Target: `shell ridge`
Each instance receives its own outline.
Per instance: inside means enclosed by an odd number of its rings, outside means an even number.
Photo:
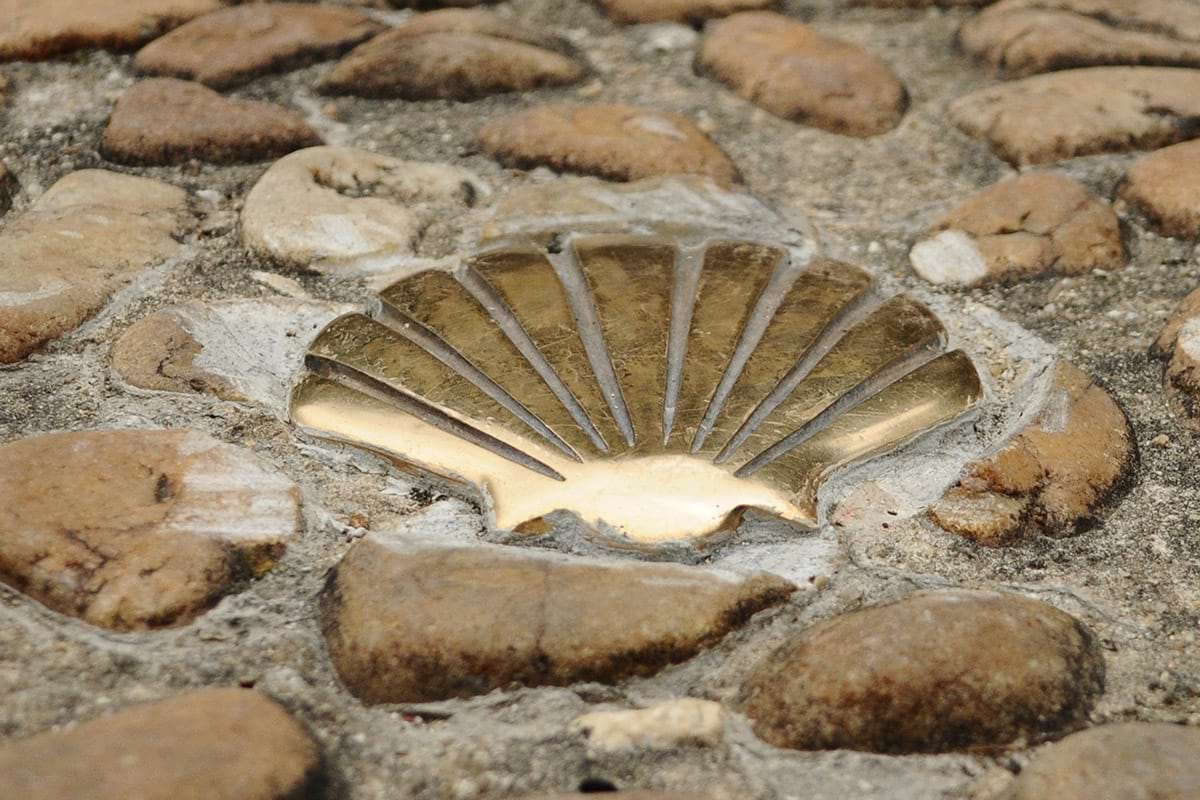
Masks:
[[[668,446],[675,420],[679,395],[682,386],[689,339],[708,243],[681,243],[675,265],[670,314],[670,329],[668,338],[666,383],[663,400],[662,442],[664,448]]]

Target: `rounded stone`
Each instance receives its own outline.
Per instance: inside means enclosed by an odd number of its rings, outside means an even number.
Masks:
[[[1112,271],[1125,267],[1129,258],[1122,240],[1120,222],[1112,208],[1077,181],[1056,173],[1033,173],[1000,182],[972,196],[932,226],[926,238],[915,245],[909,255],[914,269],[922,278],[938,284],[969,285],[1027,279],[1051,273],[1074,275],[1097,269]]]
[[[1024,769],[1002,798],[1006,800],[1096,800],[1100,798],[1162,798],[1166,800],[1190,800],[1200,795],[1200,730],[1179,725],[1135,722],[1105,725],[1076,733],[1046,748]]]
[[[262,2],[226,8],[193,20],[142,48],[134,60],[135,67],[143,73],[193,80],[221,89],[237,86],[263,74],[291,69],[337,55],[386,28],[356,10],[297,3]]]
[[[559,171],[589,174],[613,180],[625,181],[654,176],[677,174],[705,175],[726,186],[740,180],[737,168],[724,152],[692,123],[680,115],[623,105],[592,104],[588,105],[544,105],[496,117],[480,130],[479,139],[484,150],[505,164],[520,168],[547,166]]]
[[[600,0],[603,9],[615,21],[626,24],[641,24],[663,22],[671,22],[696,24],[708,19],[722,17],[743,11],[768,8],[775,4],[776,0]]]
[[[0,783],[7,797],[32,800],[303,800],[323,798],[326,783],[320,750],[310,734],[277,703],[258,692],[240,689],[205,689],[186,693],[162,701],[138,706],[98,719],[0,746]]]
[[[171,78],[156,78],[138,82],[120,98],[105,130],[101,146],[104,158],[121,163],[148,165],[172,165],[194,159],[215,163],[236,163],[277,157],[298,149],[320,144],[322,139],[299,114],[271,103],[227,98],[201,85]]]
[[[742,576],[664,564],[584,562],[493,547],[423,548],[369,539],[357,543],[332,573],[321,599],[322,625],[334,665],[349,690],[366,703],[417,702],[478,695],[514,684],[529,686],[564,685],[584,681],[613,683],[628,677],[653,674],[712,645],[757,612],[785,601],[797,587],[765,572]]]
[[[286,477],[262,464],[249,452],[188,430],[109,430],[32,436],[0,446],[0,580],[56,611],[108,629],[135,630],[182,624],[197,616],[246,579],[268,571],[300,528],[299,491]]]
[[[1024,737],[1061,731],[1084,719],[1104,686],[1104,661],[1092,634],[1077,620],[1051,606],[1014,595],[982,591],[946,590],[917,592],[893,602],[850,613],[816,624],[763,660],[748,679],[743,690],[745,710],[759,736],[775,746],[798,749],[851,749],[890,753],[938,752],[1005,745]]]
[[[1200,237],[1200,141],[1191,141],[1170,146],[1141,157],[1131,166],[1119,191],[1121,198],[1149,218],[1164,235],[1191,239]]]
[[[897,127],[909,102],[905,88],[888,66],[859,46],[820,34],[810,27],[779,13],[763,11],[739,13],[709,26],[696,59],[697,69],[713,76],[730,86],[741,96],[777,116],[833,132],[860,137],[878,135]]]
[[[1164,327],[1155,343],[1153,353],[1166,361],[1164,382],[1168,397],[1175,411],[1189,428],[1200,430],[1200,289],[1196,289],[1186,297]]]

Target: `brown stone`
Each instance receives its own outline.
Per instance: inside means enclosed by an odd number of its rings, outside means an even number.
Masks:
[[[521,168],[547,166],[560,171],[585,173],[609,179],[623,181],[668,174],[705,174],[724,186],[740,180],[736,167],[724,152],[689,121],[680,115],[623,105],[592,104],[588,105],[543,105],[493,118],[481,130],[479,136],[483,149],[503,163]]]
[[[1175,411],[1189,427],[1200,431],[1200,288],[1187,295],[1160,334],[1153,348],[1154,353],[1167,361],[1164,381],[1168,397]]]
[[[709,796],[697,793],[687,792],[671,792],[644,790],[633,790],[608,793],[612,800],[709,800]],[[516,800],[596,800],[589,795],[591,793],[571,793],[527,795]]]
[[[930,508],[930,517],[941,527],[987,545],[1000,545],[1041,532],[1053,535],[1069,534],[1093,518],[1100,507],[1138,462],[1131,426],[1121,408],[1110,395],[1070,362],[1059,361],[1055,368],[1054,379],[1040,412],[993,456],[967,465],[964,477]]]
[[[890,8],[919,8],[936,7],[963,8],[982,7],[994,2],[996,0],[856,0],[856,5]]]
[[[1131,167],[1120,189],[1120,197],[1148,217],[1164,235],[1187,238],[1200,238],[1200,142],[1192,141],[1170,146],[1139,158]]]
[[[244,579],[268,571],[300,526],[298,489],[247,451],[187,430],[77,432],[34,436],[0,446],[0,579],[52,609],[102,627],[125,631],[183,624],[204,611]]]
[[[888,66],[859,46],[823,35],[810,27],[781,14],[767,11],[740,13],[709,26],[696,59],[696,67],[731,86],[738,94],[777,116],[833,132],[856,136],[872,136],[891,130],[899,123],[907,106],[907,91]]]
[[[1172,724],[1135,722],[1105,725],[1076,733],[1045,749],[1026,767],[1004,795],[1002,800],[1097,800],[1101,798],[1137,798],[1169,800],[1196,800],[1200,795],[1200,730]]]
[[[497,93],[521,91],[572,83],[582,78],[586,70],[561,40],[504,19],[490,11],[479,9],[445,9],[415,16],[390,31],[362,44],[335,66],[320,86],[324,93],[411,99],[446,99],[469,100]]]
[[[223,0],[60,0],[0,0],[0,60],[41,60],[83,49],[94,48],[126,51],[195,17],[222,8]]]
[[[317,800],[324,795],[325,780],[320,752],[311,735],[278,704],[257,691],[238,689],[208,689],[189,692],[163,701],[136,706],[99,719],[0,746],[0,780],[5,796],[25,800],[284,800]]]
[[[960,28],[958,39],[965,50],[991,63],[1000,72],[1008,76],[1022,76],[1068,68],[1109,65],[1174,66],[1200,67],[1200,6],[1186,0],[1001,0],[968,20]]]
[[[244,83],[259,75],[292,69],[336,56],[383,30],[385,26],[354,10],[296,3],[254,3],[220,10],[194,20],[145,46],[134,59],[135,68],[145,73],[194,80],[215,88],[227,88]]]
[[[245,399],[225,379],[197,366],[194,361],[204,348],[184,327],[184,321],[179,314],[166,311],[153,314],[138,321],[115,343],[113,350],[113,366],[129,384],[139,388],[158,391],[210,393],[223,399],[236,400]]]
[[[914,593],[894,602],[839,616],[809,628],[762,661],[744,686],[745,713],[753,720],[756,733],[773,745],[798,749],[853,749],[889,753],[932,752],[1004,746],[1022,737],[1056,732],[1084,720],[1104,684],[1104,660],[1091,634],[1080,622],[1051,606],[1014,595],[980,591],[946,590]]]
[[[104,134],[101,149],[105,158],[121,163],[148,165],[171,165],[194,159],[215,163],[245,162],[277,157],[298,149],[320,144],[321,138],[300,115],[271,103],[227,98],[201,85],[176,79],[158,78],[141,81],[126,92],[117,103]]]
[[[598,0],[605,11],[615,21],[625,24],[636,24],[662,22],[670,22],[695,24],[711,18],[717,18],[744,11],[770,8],[777,4],[777,0]]]
[[[96,313],[113,293],[142,270],[180,253],[179,238],[194,221],[188,212],[186,194],[178,188],[157,181],[97,170],[71,173],[57,182],[23,215],[7,222],[0,239],[0,364],[18,361],[46,342],[68,332]]]
[[[1077,181],[1058,174],[1033,173],[1000,182],[972,196],[933,225],[925,239],[915,245],[909,257],[917,273],[933,283],[968,285],[1026,279],[1052,273],[1078,275],[1095,269],[1118,270],[1129,262],[1122,239],[1119,219],[1110,206]]]
[[[783,602],[796,588],[783,579],[761,573],[743,577],[672,565],[583,562],[492,547],[417,549],[368,539],[355,545],[336,568],[320,600],[323,627],[335,668],[350,691],[367,703],[426,701],[473,696],[513,684],[529,686],[566,685],[585,680],[612,683],[631,676],[648,675],[710,647],[757,612]]]
[[[1037,164],[1093,154],[1157,148],[1194,138],[1200,131],[1200,71],[1165,67],[1097,67],[1040,75],[977,91],[950,104],[950,117],[967,134],[986,140],[999,156],[1016,165]]]

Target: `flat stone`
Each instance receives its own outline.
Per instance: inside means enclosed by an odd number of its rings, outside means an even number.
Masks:
[[[227,800],[316,800],[324,795],[325,780],[320,752],[311,735],[278,704],[259,692],[240,689],[207,689],[184,693],[163,701],[132,707],[105,717],[0,746],[0,779],[7,796],[27,800]]]
[[[109,629],[136,630],[182,624],[193,619],[247,578],[269,570],[301,525],[298,490],[286,477],[262,464],[251,452],[219,442],[200,432],[182,430],[64,432],[28,437],[0,446],[0,580],[54,610]]]
[[[591,104],[587,105],[544,105],[495,117],[480,130],[479,139],[484,150],[505,164],[520,168],[547,166],[559,171],[584,173],[613,180],[625,181],[660,175],[679,174],[705,175],[726,186],[739,180],[737,168],[724,152],[687,119],[679,115],[623,105]]]
[[[178,240],[194,222],[187,208],[187,196],[181,189],[153,180],[98,170],[83,170],[66,175],[45,192],[27,213],[8,221],[0,237],[0,364],[16,362],[47,342],[71,330],[95,314],[115,291],[143,270],[181,253],[182,247]]]
[[[1004,800],[1094,800],[1098,798],[1158,798],[1178,800],[1192,800],[1200,790],[1200,730],[1173,724],[1132,722],[1105,725],[1073,734],[1046,748],[1020,773]]]
[[[1000,545],[1037,534],[1063,535],[1071,533],[1092,519],[1109,496],[1136,465],[1137,457],[1131,427],[1121,407],[1104,389],[1094,384],[1090,377],[1069,362],[1058,361],[1048,393],[1038,414],[997,452],[986,459],[966,465],[964,477],[930,508],[929,515],[938,526],[986,545]]]
[[[193,20],[141,49],[134,60],[135,68],[144,73],[194,80],[215,88],[227,88],[239,85],[263,74],[285,71],[336,56],[386,28],[356,10],[295,3],[255,3],[223,9]]]
[[[593,712],[577,718],[570,726],[570,730],[586,736],[588,752],[594,754],[650,750],[655,751],[672,750],[684,747],[712,747],[722,742],[727,715],[720,703],[693,698],[682,698],[661,703],[642,709]]]
[[[888,8],[930,8],[934,7],[953,8],[973,8],[982,7],[994,2],[996,0],[856,0],[857,5]]]
[[[112,354],[113,368],[130,386],[151,391],[210,394],[222,399],[264,405],[284,418],[295,365],[301,362],[308,345],[318,332],[336,316],[354,310],[351,305],[285,298],[239,299],[172,306],[136,321],[114,344]]]
[[[776,0],[600,0],[600,5],[613,20],[625,24],[637,24],[663,22],[672,22],[694,24],[713,18],[724,17],[737,12],[768,8],[776,4]]]
[[[99,48],[118,51],[131,49],[195,17],[222,8],[221,0],[54,0],[0,0],[0,18],[4,23],[0,28],[0,61],[19,60],[42,60],[84,49]]]
[[[1109,65],[1171,66],[1200,67],[1200,8],[1190,0],[1138,0],[1135,4],[1124,0],[1001,0],[963,23],[958,33],[959,44],[967,51],[986,61],[1007,77],[1022,76],[1068,68]]]
[[[799,749],[851,749],[890,753],[938,752],[1005,745],[1024,737],[1057,732],[1085,719],[1104,684],[1104,660],[1092,635],[1079,621],[1051,606],[1014,595],[982,591],[946,590],[913,593],[893,602],[842,615],[814,625],[762,661],[744,685],[745,710],[759,736],[775,746]]]
[[[493,547],[402,549],[401,544],[368,539],[355,544],[335,570],[321,598],[322,624],[334,665],[348,689],[366,703],[429,701],[477,695],[515,684],[527,686],[564,685],[582,681],[613,683],[628,677],[653,674],[712,645],[757,612],[785,601],[796,586],[764,572],[743,576],[661,564],[584,562]]]
[[[1120,197],[1150,219],[1157,229],[1165,235],[1192,239],[1200,237],[1200,142],[1192,141],[1170,146],[1141,157],[1131,166],[1119,191]]]
[[[1116,270],[1128,264],[1128,255],[1122,241],[1120,221],[1110,206],[1077,181],[1058,174],[1034,173],[1003,181],[977,193],[939,220],[909,254],[914,270],[923,278],[937,284],[970,285],[1027,279],[1051,273],[1078,275],[1095,269]]]
[[[1187,295],[1160,334],[1153,348],[1154,353],[1167,361],[1164,381],[1169,400],[1177,413],[1189,427],[1200,431],[1200,288]]]
[[[11,207],[14,199],[20,188],[16,175],[2,162],[0,162],[0,216],[6,213]]]
[[[322,92],[384,98],[470,100],[497,93],[535,90],[542,87],[564,85],[578,81],[586,72],[585,66],[570,54],[565,42],[482,9],[444,9],[414,16],[406,22],[360,46],[339,62],[321,83]]]
[[[1016,165],[1037,164],[1088,155],[1157,148],[1194,138],[1200,133],[1200,71],[1165,67],[1096,67],[1040,75],[976,91],[950,104],[950,115],[955,124],[969,134],[987,141],[998,156]]]
[[[172,165],[194,159],[215,163],[247,162],[277,157],[298,149],[320,144],[322,139],[299,114],[271,103],[227,98],[210,89],[195,83],[169,78],[156,78],[138,82],[119,99],[103,136],[101,151],[105,158],[121,163],[147,165]]]
[[[405,161],[349,147],[315,147],[291,154],[272,165],[248,194],[241,215],[243,244],[256,255],[283,268],[325,272],[350,272],[394,265],[396,258],[413,254],[423,232],[434,220],[463,211],[489,190],[472,172],[448,165]]]
[[[820,34],[812,28],[782,14],[764,11],[740,13],[708,26],[697,57],[696,68],[724,82],[743,97],[779,117],[838,133],[860,137],[877,135],[895,128],[903,116],[909,100],[904,86],[887,65],[857,45]]]

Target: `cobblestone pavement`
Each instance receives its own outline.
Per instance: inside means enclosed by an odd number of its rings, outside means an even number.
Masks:
[[[379,2],[227,4],[219,0],[0,0],[0,795],[27,798],[399,798],[485,800],[611,791],[649,798],[1200,798],[1200,255],[1200,6],[1192,0],[601,0],[522,0],[415,10]],[[792,457],[758,483],[662,447],[677,460],[630,459],[536,457],[566,488],[481,448],[445,467],[466,482],[439,480],[388,460],[438,446],[422,422],[393,429],[384,412],[347,423],[347,389],[322,377],[365,329],[368,374],[409,344],[379,321],[398,308],[466,350],[490,321],[454,294],[472,252],[521,238],[556,264],[618,231],[642,236],[626,252],[648,266],[699,243],[740,270],[717,292],[725,302],[773,302],[756,355],[795,363],[828,322],[831,351],[786,398],[805,413],[902,384],[890,370],[958,365],[961,409],[946,382],[915,383],[906,408],[953,407],[955,420],[874,458],[801,482]],[[601,317],[621,308],[625,325],[603,328],[638,428],[637,372],[663,359],[672,299],[634,270],[625,289],[596,294]],[[428,385],[426,398],[507,441],[486,398],[459,415],[472,384],[457,373]],[[527,331],[562,372],[575,317]],[[536,409],[567,450],[590,447],[583,429],[552,402]],[[734,345],[713,340],[693,366],[715,384]],[[810,438],[846,433],[873,413],[870,396]],[[743,318],[722,316],[699,289],[695,320],[736,334]],[[807,268],[795,284],[767,282],[781,253]],[[517,354],[490,374],[500,384],[530,367]],[[626,469],[624,483],[581,483],[594,469]],[[859,379],[838,372],[838,353],[855,353]],[[593,391],[563,371],[567,394]]]

